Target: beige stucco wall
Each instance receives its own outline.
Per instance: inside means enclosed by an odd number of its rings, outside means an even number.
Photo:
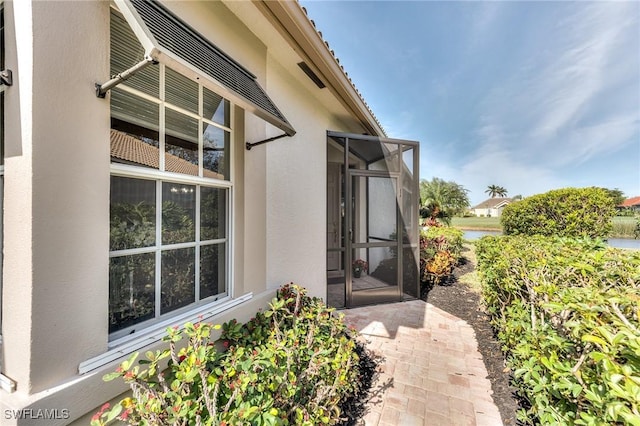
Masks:
[[[105,350],[107,333],[102,326],[107,313],[107,274],[108,226],[109,158],[108,148],[109,116],[108,102],[96,102],[92,84],[108,76],[108,57],[102,45],[108,36],[108,4],[95,2],[69,3],[37,2],[15,2],[14,7],[18,61],[19,100],[13,86],[7,101],[7,156],[5,169],[4,316],[3,331],[5,360],[4,373],[18,381],[19,392],[36,392],[57,384],[76,373],[79,361]],[[21,119],[15,116],[17,105]],[[61,26],[72,30],[61,32]],[[84,41],[78,44],[79,34]]]
[[[125,390],[121,383],[102,383],[101,376],[115,368],[116,361],[83,375],[78,375],[78,364],[106,352],[108,343],[109,175],[109,100],[95,97],[94,84],[109,78],[109,1],[34,1],[6,2],[7,66],[14,71],[15,85],[7,90],[5,100],[6,134],[3,297],[3,374],[17,382],[17,392],[10,394],[0,390],[0,416],[8,408],[53,408],[70,410],[70,418],[47,421],[49,425],[65,424],[82,416]],[[262,120],[238,108],[234,109],[233,194],[233,296],[254,292],[251,300],[212,319],[220,323],[235,318],[243,322],[268,303],[278,285],[292,281],[308,287],[311,295],[326,297],[326,130],[361,132],[361,128],[348,127],[320,100],[326,93],[307,82],[295,64],[274,55],[242,19],[217,2],[169,2],[170,8],[253,73],[298,132],[294,137],[281,139],[245,152],[243,145],[282,133]],[[3,418],[1,424],[33,424],[26,420],[19,421]],[[13,15],[18,26],[14,35]]]

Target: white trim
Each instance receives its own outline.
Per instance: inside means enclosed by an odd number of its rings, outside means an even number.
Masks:
[[[208,125],[212,125],[226,131],[231,132],[232,128],[211,120],[201,115],[174,105],[167,101],[162,100],[154,96],[129,86],[124,83],[122,83],[117,86],[119,90],[135,96],[158,105],[164,104],[167,107],[172,110],[195,119],[200,119]],[[159,72],[159,79],[164,80],[164,72]],[[228,100],[230,99],[223,97],[222,99],[230,102],[230,110],[233,103]],[[199,88],[204,88],[203,84],[199,84]],[[164,70],[164,67],[161,63],[160,69]],[[164,96],[164,90],[162,90],[162,96]],[[201,99],[199,102],[203,102]]]
[[[131,177],[152,180],[160,180],[163,182],[171,182],[189,185],[200,185],[210,187],[232,188],[234,184],[230,181],[214,179],[163,171],[156,169],[118,163],[111,163],[110,169],[111,175],[125,177]]]
[[[2,374],[0,374],[0,389],[1,389],[7,392],[11,393],[15,392],[17,383],[13,380],[6,376]]]
[[[195,241],[184,243],[179,243],[163,245],[157,245],[128,249],[109,251],[109,258],[118,257],[149,253],[150,253],[160,249],[165,250],[171,250],[189,248],[194,248],[200,246],[207,246],[225,243],[229,242],[226,237],[225,238],[211,240]]]
[[[167,335],[166,328],[176,324],[183,324],[186,322],[196,322],[205,321],[210,318],[232,308],[253,298],[253,293],[248,293],[236,299],[230,299],[228,302],[214,306],[207,306],[170,319],[170,320],[159,323],[137,336],[129,335],[113,341],[109,343],[109,350],[102,354],[82,362],[78,365],[78,373],[82,375],[105,365],[111,362],[129,355],[129,354],[144,347],[158,342]]]

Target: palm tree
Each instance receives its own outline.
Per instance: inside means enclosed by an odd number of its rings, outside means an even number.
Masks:
[[[485,191],[485,193],[490,194],[491,198],[495,198],[497,196],[503,197],[507,195],[507,190],[503,187],[496,185],[489,185]]]
[[[500,187],[496,185],[489,185],[485,191],[485,193],[489,194],[491,198],[495,198],[498,195]]]
[[[497,195],[501,197],[505,197],[506,196],[508,191],[503,187],[499,186],[497,191]]]
[[[448,224],[449,224],[452,217],[456,214],[464,213],[469,208],[468,191],[463,186],[451,181],[445,181],[442,179],[435,177],[430,181],[423,179],[420,183],[421,209],[421,216],[426,217],[437,218]]]

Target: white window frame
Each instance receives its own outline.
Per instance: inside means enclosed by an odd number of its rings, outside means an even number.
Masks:
[[[185,318],[193,317],[193,312],[210,311],[218,305],[227,305],[233,295],[233,214],[234,160],[235,154],[234,133],[231,126],[226,126],[203,117],[203,96],[205,85],[182,74],[181,75],[198,84],[198,114],[191,112],[165,101],[165,76],[167,65],[158,64],[159,68],[159,98],[147,94],[126,85],[126,82],[119,85],[117,89],[158,105],[159,109],[159,169],[154,169],[123,164],[111,163],[110,170],[111,176],[152,180],[156,186],[156,241],[154,246],[114,251],[109,251],[109,258],[146,253],[155,253],[155,268],[156,302],[155,317],[109,334],[109,347],[114,348],[136,340],[135,336],[153,334]],[[199,264],[200,247],[225,243],[225,284],[226,292],[212,296],[214,299],[208,302],[199,301],[199,267],[195,271],[195,302],[161,316],[160,309],[161,264],[160,259],[162,250],[194,247],[196,260]],[[224,189],[226,194],[225,229],[225,238],[209,241],[205,244],[199,241],[200,205],[200,191],[196,191],[196,207],[195,212],[196,234],[193,242],[163,245],[161,237],[162,227],[162,216],[161,201],[162,185],[166,181],[203,187]],[[229,133],[229,141],[227,165],[228,169],[228,180],[203,177],[203,161],[198,161],[199,176],[194,176],[164,171],[165,165],[165,109],[169,109],[194,119],[198,120],[198,157],[203,159],[203,141],[204,127],[210,125]],[[229,123],[234,123],[234,105],[229,100]]]

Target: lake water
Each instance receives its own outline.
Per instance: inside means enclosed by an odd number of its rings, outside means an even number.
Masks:
[[[640,239],[633,239],[613,238],[608,240],[609,245],[617,248],[636,249],[640,250]],[[502,233],[499,231],[486,231],[468,230],[464,232],[464,239],[472,241],[476,240],[484,236],[491,235],[499,235]]]

